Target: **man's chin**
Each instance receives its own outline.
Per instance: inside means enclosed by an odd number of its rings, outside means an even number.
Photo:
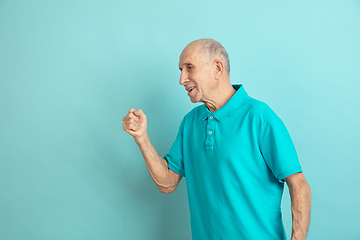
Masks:
[[[199,99],[194,98],[190,98],[190,101],[193,103],[195,103],[199,102]]]
[[[195,93],[194,95],[194,92],[191,92],[189,95],[190,101],[193,103],[197,103],[201,101],[201,96],[200,98],[199,94]],[[193,91],[195,91],[194,89]]]

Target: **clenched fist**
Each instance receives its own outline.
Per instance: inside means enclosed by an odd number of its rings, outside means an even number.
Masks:
[[[123,129],[128,133],[135,138],[135,140],[139,139],[143,137],[147,134],[147,120],[146,116],[141,109],[136,110],[132,108],[131,108],[128,113],[124,118],[123,116]]]

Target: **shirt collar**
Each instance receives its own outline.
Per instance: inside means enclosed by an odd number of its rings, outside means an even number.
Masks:
[[[241,84],[234,84],[233,87],[236,91],[236,92],[228,101],[224,106],[214,112],[210,112],[208,108],[204,105],[206,110],[203,114],[202,116],[202,120],[205,120],[212,115],[213,117],[219,121],[221,121],[225,119],[231,112],[233,110],[237,107],[239,106],[239,105],[248,95],[244,89],[243,85]]]

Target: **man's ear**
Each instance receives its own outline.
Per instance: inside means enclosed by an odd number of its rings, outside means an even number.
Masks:
[[[220,79],[220,78],[224,71],[224,64],[221,60],[217,59],[216,58],[213,62],[214,66],[214,75],[216,80]]]

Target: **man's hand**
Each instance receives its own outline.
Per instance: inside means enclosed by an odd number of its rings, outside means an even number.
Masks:
[[[168,164],[166,160],[159,156],[155,149],[152,145],[149,139],[147,132],[147,120],[146,116],[141,109],[136,110],[131,108],[128,113],[123,119],[123,129],[130,134],[138,145],[142,153],[151,176],[161,192],[164,193],[170,193],[174,191],[177,187],[182,177],[182,176],[174,172],[168,168]]]
[[[133,136],[136,142],[137,142],[141,139],[147,136],[147,120],[146,116],[141,109],[136,110],[132,108],[131,108],[128,113],[124,118],[123,116],[123,129],[132,136]]]

